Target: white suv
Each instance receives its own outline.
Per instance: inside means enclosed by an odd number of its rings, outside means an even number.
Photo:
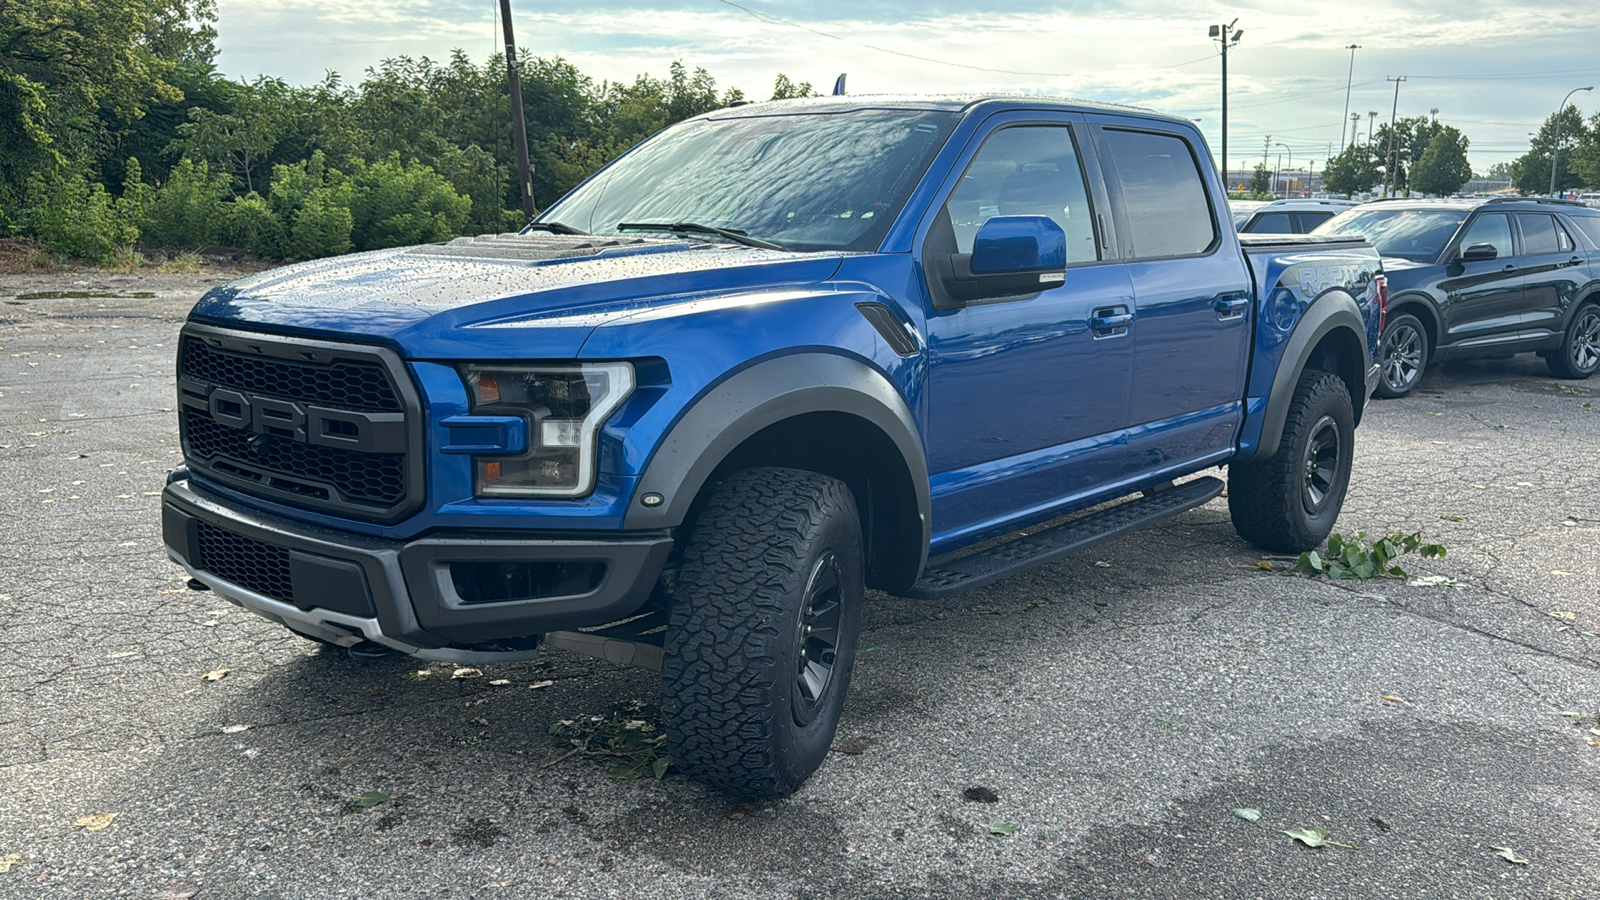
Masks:
[[[1277,200],[1262,204],[1250,210],[1248,216],[1241,220],[1237,210],[1234,217],[1237,230],[1241,233],[1305,234],[1333,216],[1359,204],[1355,200],[1290,198]],[[1230,201],[1230,205],[1242,201]]]

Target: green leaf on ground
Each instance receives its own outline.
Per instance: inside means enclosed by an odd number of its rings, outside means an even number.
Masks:
[[[1251,822],[1257,822],[1260,818],[1260,814],[1259,810],[1252,808],[1233,808],[1232,813],[1239,818]]]
[[[991,835],[1002,836],[1010,836],[1016,831],[1017,825],[1002,820],[996,817],[988,822],[987,829]]]
[[[373,790],[369,790],[361,793],[357,798],[358,805],[363,808],[368,808],[391,801],[393,799],[392,795],[386,792]]]
[[[1458,522],[1462,522],[1466,521],[1466,516],[1459,514],[1450,513],[1448,514],[1442,514],[1438,517],[1443,521]]]
[[[1514,864],[1521,865],[1528,865],[1530,861],[1519,856],[1515,851],[1508,847],[1492,847],[1491,849],[1495,851],[1496,855]]]
[[[1407,583],[1412,586],[1428,586],[1461,587],[1461,583],[1451,577],[1440,575],[1432,575],[1428,576],[1419,576],[1410,578]]]
[[[1285,830],[1283,833],[1311,848],[1319,848],[1325,845],[1337,846],[1349,849],[1356,849],[1351,845],[1326,839],[1327,830],[1323,828],[1294,828]]]

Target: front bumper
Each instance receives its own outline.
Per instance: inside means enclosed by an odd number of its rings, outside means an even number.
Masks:
[[[507,662],[534,658],[542,634],[608,623],[635,614],[649,598],[673,545],[668,533],[634,533],[611,539],[538,533],[440,532],[410,541],[390,541],[313,526],[225,502],[181,479],[167,485],[163,495],[163,533],[169,556],[223,598],[304,634],[347,646],[365,639],[429,660],[463,663]],[[464,600],[452,575],[452,564],[574,564],[599,567],[600,575],[581,592],[486,602]]]

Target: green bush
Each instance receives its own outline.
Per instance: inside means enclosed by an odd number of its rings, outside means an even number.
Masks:
[[[267,203],[278,227],[277,237],[263,252],[280,258],[309,259],[347,252],[351,249],[352,218],[350,211],[351,184],[343,174],[327,167],[323,153],[317,150],[310,158],[291,165],[275,165]]]
[[[267,201],[254,192],[225,205],[224,214],[217,241],[226,246],[249,251],[263,255],[275,255],[280,245],[283,229]]]
[[[21,223],[24,231],[57,253],[98,262],[108,259],[116,249],[138,239],[139,229],[117,210],[115,201],[101,184],[88,182],[82,174],[64,175],[58,170],[48,180],[36,177],[28,179]]]
[[[147,247],[195,246],[219,243],[228,215],[225,200],[230,194],[228,175],[220,173],[213,175],[206,163],[183,160],[172,171],[166,183],[151,195],[140,224],[140,233]]]
[[[352,240],[358,250],[369,250],[446,240],[467,232],[472,203],[470,199],[457,193],[448,181],[431,168],[416,162],[401,164],[397,154],[368,165],[356,159],[350,210],[353,220]]]

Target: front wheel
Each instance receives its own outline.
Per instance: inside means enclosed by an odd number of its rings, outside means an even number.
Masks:
[[[1574,379],[1586,379],[1600,369],[1600,305],[1588,303],[1577,311],[1565,334],[1560,348],[1545,359],[1552,374],[1558,377]]]
[[[1303,373],[1293,396],[1278,451],[1268,459],[1243,461],[1229,465],[1229,510],[1236,532],[1246,540],[1268,551],[1298,553],[1318,547],[1332,530],[1346,495],[1353,457],[1354,409],[1345,381],[1330,373],[1314,371]]]
[[[820,766],[832,744],[851,674],[864,589],[863,545],[857,509],[849,488],[838,480],[812,472],[779,468],[744,470],[714,489],[685,546],[664,645],[662,703],[672,763],[681,771],[712,786],[746,798],[774,798],[791,794]]]
[[[1411,315],[1400,315],[1390,322],[1384,330],[1379,349],[1380,381],[1375,393],[1380,397],[1392,399],[1402,397],[1412,392],[1420,381],[1427,365],[1429,346],[1427,334],[1419,319]]]

